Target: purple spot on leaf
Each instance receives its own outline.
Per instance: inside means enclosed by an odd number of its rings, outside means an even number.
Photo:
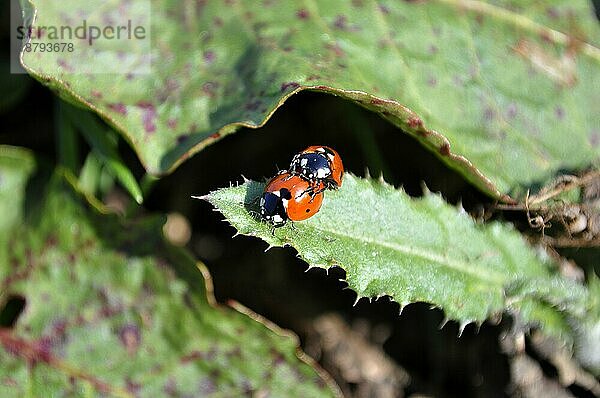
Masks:
[[[244,393],[249,394],[250,394],[253,390],[252,386],[249,380],[245,379],[244,379],[241,384],[241,388]]]
[[[67,71],[72,72],[74,71],[74,68],[70,65],[64,60],[62,59],[58,59],[57,62],[58,65],[63,69]]]
[[[495,117],[495,113],[494,109],[490,108],[491,107],[486,107],[484,111],[484,119],[489,122],[490,121],[492,121]]]
[[[210,51],[205,51],[203,56],[205,63],[210,65],[211,64],[214,62],[215,58],[216,57],[214,52],[209,50]]]
[[[548,7],[546,11],[547,15],[551,18],[554,19],[558,19],[560,16],[560,12],[554,7]]]
[[[172,78],[168,78],[166,81],[166,88],[168,92],[172,92],[180,88],[179,82],[176,79]]]
[[[282,354],[273,348],[270,349],[270,354],[273,359],[272,362],[272,366],[278,366],[284,363],[285,363],[285,359]]]
[[[561,106],[557,106],[555,109],[555,114],[558,120],[563,120],[565,116],[565,112],[563,108]]]
[[[592,130],[589,136],[589,141],[591,145],[591,146],[595,148],[599,146],[600,142],[600,131],[596,130]]]
[[[295,89],[301,86],[300,85],[300,84],[296,82],[286,82],[281,84],[280,90],[283,92],[289,89],[290,88]]]
[[[540,38],[544,43],[553,44],[554,44],[554,41],[546,31],[542,31],[540,34]]]
[[[177,125],[177,120],[172,118],[169,118],[167,122],[167,126],[172,129],[175,129]]]
[[[141,101],[136,105],[143,109],[142,117],[142,121],[144,128],[147,133],[154,133],[156,130],[156,126],[155,122],[156,116],[156,109],[154,105],[146,101]]]
[[[203,84],[202,89],[203,93],[210,97],[214,97],[216,94],[216,90],[218,86],[218,83],[212,82],[207,82]]]
[[[205,378],[200,381],[199,386],[199,392],[200,396],[204,396],[216,393],[217,391],[217,385],[213,379],[207,378]]]
[[[335,44],[329,43],[326,46],[327,49],[331,51],[338,57],[342,57],[346,54],[345,53],[338,43],[333,43]]]
[[[390,8],[385,5],[380,3],[379,5],[378,3],[379,10],[384,14],[389,14],[390,12]]]
[[[108,104],[108,108],[113,111],[120,114],[125,115],[127,114],[127,109],[125,105],[121,103],[110,103],[112,104]]]
[[[195,362],[199,360],[203,360],[206,359],[202,352],[198,351],[199,350],[195,350],[188,354],[182,357],[180,361],[184,364],[186,363]]]
[[[135,354],[141,342],[141,336],[139,328],[133,324],[126,324],[119,332],[119,338],[121,342],[124,346],[128,354],[131,355]]]
[[[163,388],[164,393],[168,396],[171,397],[179,397],[179,393],[177,388],[175,379],[171,378],[166,382],[166,383]]]
[[[338,15],[335,20],[334,23],[334,27],[341,30],[347,30],[347,20],[346,16],[342,15]]]
[[[296,12],[296,16],[300,19],[305,20],[309,18],[310,17],[310,13],[305,9],[301,9]]]
[[[59,319],[61,320],[56,320],[53,324],[52,331],[53,329],[53,334],[57,340],[62,341],[66,339],[67,321],[63,319]]]
[[[236,347],[230,351],[226,353],[226,356],[229,357],[240,357],[242,356],[241,352],[241,348],[239,347],[240,346]]]
[[[507,112],[507,116],[509,119],[513,119],[516,117],[517,113],[517,107],[515,103],[511,103],[508,105]]]
[[[137,395],[139,392],[142,386],[140,383],[135,382],[129,377],[127,377],[126,380],[126,385],[128,392],[129,392],[134,395]]]
[[[430,77],[427,82],[429,86],[434,87],[437,85],[437,79],[434,77]]]

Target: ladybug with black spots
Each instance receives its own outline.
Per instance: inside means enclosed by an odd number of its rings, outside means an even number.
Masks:
[[[309,182],[312,190],[314,194],[319,193],[326,189],[330,189],[334,190],[341,187],[344,170],[343,164],[340,155],[333,149],[326,146],[311,146],[293,156],[289,169],[289,173],[295,176],[299,176]]]
[[[306,180],[297,175],[294,175],[284,170],[270,180],[265,187],[260,202],[260,214],[262,219],[270,223],[276,228],[285,225],[288,220],[295,221],[300,221],[308,219],[317,213],[321,206],[324,196],[322,192],[315,193],[311,188],[311,184]]]

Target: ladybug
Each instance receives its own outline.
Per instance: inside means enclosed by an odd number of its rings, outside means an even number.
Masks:
[[[291,174],[284,170],[270,180],[266,185],[260,201],[260,214],[263,220],[270,222],[275,227],[282,227],[288,220],[297,221],[308,219],[319,211],[323,200],[323,193],[313,193],[309,182],[299,176]]]
[[[310,146],[293,157],[289,170],[291,174],[300,176],[311,183],[311,188],[316,194],[326,189],[338,189],[342,184],[342,180],[344,169],[341,158],[335,150],[326,146]]]

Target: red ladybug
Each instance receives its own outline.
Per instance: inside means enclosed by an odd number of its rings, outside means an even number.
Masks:
[[[280,227],[284,225],[288,219],[294,221],[301,221],[309,218],[318,212],[321,206],[324,196],[322,192],[314,193],[309,182],[299,176],[293,175],[286,171],[282,171],[268,182],[260,200],[260,212],[261,216],[264,220],[269,222],[275,227]]]
[[[326,189],[337,189],[341,187],[344,170],[343,164],[340,155],[334,150],[326,146],[310,146],[301,152],[295,155],[290,165],[289,172],[293,175],[297,175],[310,182],[312,190],[317,193],[321,192]]]

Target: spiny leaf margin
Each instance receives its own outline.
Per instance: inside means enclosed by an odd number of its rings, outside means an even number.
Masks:
[[[463,209],[449,206],[440,195],[428,192],[421,198],[415,199],[381,180],[363,179],[347,174],[341,189],[336,192],[327,192],[321,211],[308,220],[272,230],[271,226],[257,218],[256,202],[265,184],[251,181],[234,187],[220,189],[202,197],[213,205],[240,234],[257,237],[268,243],[269,247],[293,246],[310,267],[328,268],[339,265],[345,272],[347,285],[357,293],[357,300],[364,297],[372,299],[388,296],[403,307],[411,303],[424,301],[442,309],[447,319],[459,321],[462,330],[468,323],[479,323],[506,312],[519,316],[526,324],[540,326],[548,333],[572,343],[572,330],[568,319],[585,317],[589,296],[583,286],[559,276],[552,259],[530,247],[512,226],[498,222],[484,224],[476,223]]]

